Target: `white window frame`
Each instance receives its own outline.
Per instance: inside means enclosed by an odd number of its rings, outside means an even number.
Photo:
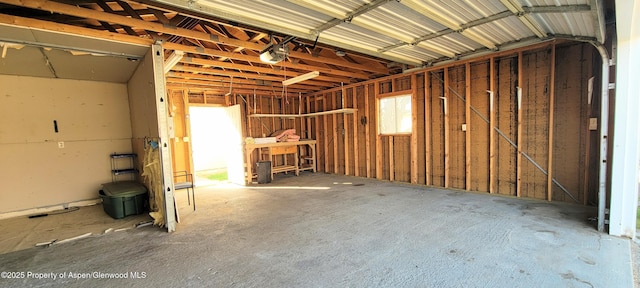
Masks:
[[[378,131],[379,135],[412,135],[412,94],[402,94],[393,96],[381,97],[377,99],[378,103],[377,119]],[[387,104],[393,105],[393,109],[387,106]]]

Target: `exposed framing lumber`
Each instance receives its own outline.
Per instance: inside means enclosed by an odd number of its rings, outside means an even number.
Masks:
[[[548,149],[549,157],[548,155],[547,194],[547,201],[551,201],[553,196],[553,160],[554,118],[555,96],[555,68],[556,46],[555,44],[551,45],[550,74],[549,109],[549,124]]]
[[[496,181],[497,179],[495,163],[496,163],[496,140],[495,135],[496,133],[494,127],[497,126],[494,100],[495,90],[495,58],[490,58],[489,95],[490,112],[489,131],[490,145],[489,170],[490,177],[489,190],[490,193],[496,193]]]
[[[292,74],[291,70],[261,67],[250,65],[234,64],[234,63],[212,60],[189,57],[183,57],[180,62],[221,68],[236,69],[236,70],[270,74],[285,77],[295,77],[299,75]],[[333,87],[335,82],[348,82],[350,78],[344,77],[336,77],[321,75],[311,80],[304,81],[306,85],[315,85],[329,87]],[[295,84],[291,86],[295,87]]]
[[[345,175],[350,175],[351,173],[349,165],[351,153],[349,147],[349,137],[350,127],[349,127],[346,114],[342,114],[343,120],[343,133],[342,133],[344,141],[344,153],[345,157],[344,161],[345,169]],[[341,91],[342,109],[346,108],[347,97],[345,87]],[[355,114],[355,110],[353,108],[354,112]]]
[[[370,107],[369,100],[369,84],[364,84],[365,110],[365,117],[366,121],[365,130],[365,141],[366,175],[367,179],[372,177],[371,168],[371,159],[370,155],[371,150],[370,137],[370,124],[371,126],[370,120],[371,118],[369,114]]]
[[[190,117],[186,117],[186,115],[190,115],[190,106],[188,100],[188,94],[186,90],[181,90],[181,96],[183,100],[184,109],[185,117],[185,132],[187,139],[185,142],[187,142],[187,146],[188,150],[185,151],[185,155],[188,159],[189,168],[189,172],[193,174],[194,168],[193,158],[191,152],[193,151],[192,144],[191,126]]]
[[[522,93],[523,77],[522,73],[523,67],[523,55],[522,51],[518,51],[518,72],[517,79],[518,77],[517,98],[517,107],[518,105],[517,114],[517,137],[516,144],[517,142],[516,171],[516,196],[521,198],[521,190],[522,186],[521,182],[522,164],[522,117],[523,119],[522,110]]]
[[[177,50],[194,54],[225,58],[250,62],[261,63],[259,56],[253,56],[244,54],[218,50],[204,47],[189,46],[176,43],[168,42],[162,45],[171,50]],[[294,63],[290,62],[285,62],[288,69],[294,69],[308,71],[318,71],[325,75],[334,75],[348,77],[352,77],[358,79],[370,79],[367,75],[363,73],[344,71],[325,67],[302,64],[298,62]],[[209,60],[210,61],[222,63],[230,63],[225,61]]]
[[[121,42],[149,47],[155,42],[151,39],[138,37],[125,34],[121,34],[87,28],[70,25],[23,17],[0,14],[0,23],[19,26],[67,34],[79,35],[91,38]]]
[[[275,96],[273,95],[271,95],[270,99],[271,103],[270,104],[270,108],[271,114],[275,114]],[[275,118],[271,118],[272,125],[271,128],[273,130],[269,132],[274,132],[276,129],[276,125],[275,127],[276,121],[275,123]],[[271,160],[270,158],[269,160]]]
[[[389,134],[388,139],[388,144],[389,164],[389,181],[395,181],[395,167],[394,146],[394,136]]]
[[[412,121],[411,148],[410,146],[411,160],[411,169],[410,173],[411,177],[411,183],[416,184],[418,183],[418,135],[417,102],[418,93],[417,90],[417,76],[415,73],[411,75],[411,83],[412,89],[411,89]]]
[[[257,96],[259,97],[254,97],[254,101],[258,101],[260,107],[260,111],[264,111],[264,107],[263,98],[262,96]],[[265,133],[264,128],[265,130],[264,124],[263,126],[262,120],[259,126],[260,126],[260,135],[264,137],[265,135],[266,137]],[[254,106],[255,108],[255,103]]]
[[[45,0],[33,0],[29,1],[17,0],[0,0],[0,3],[23,7],[78,17],[91,19],[142,29],[159,33],[172,35],[214,43],[246,48],[256,51],[260,51],[264,48],[262,44],[239,40],[226,37],[219,35],[215,35],[173,26],[168,26],[164,24],[152,22],[91,9]],[[372,65],[365,65],[343,61],[340,59],[333,59],[325,57],[318,57],[302,52],[290,51],[290,57],[351,68],[353,69],[385,74],[389,73],[388,69],[372,67]]]
[[[411,94],[415,91],[412,89],[406,89],[408,90],[403,90],[391,92],[376,94],[376,98],[392,97],[397,96],[401,96]]]
[[[325,173],[329,173],[329,149],[327,136],[329,135],[330,131],[328,131],[328,120],[329,114],[324,114],[323,117],[323,130],[320,134],[325,136],[323,143],[324,149],[324,161],[325,167],[324,171]],[[323,94],[322,103],[323,101],[323,111],[327,111],[328,107],[328,103],[327,103],[330,98],[325,94]]]
[[[355,109],[351,108],[345,108],[343,109],[338,109],[326,111],[317,112],[301,114],[252,114],[248,116],[251,117],[263,117],[268,118],[266,117],[279,118],[291,118],[308,117],[312,117],[325,115],[340,114],[352,114],[356,112]]]
[[[311,119],[312,118],[306,118],[306,129],[305,138],[307,139],[311,139],[312,126]],[[311,113],[311,102],[310,97],[305,97],[306,107],[306,111],[307,113]],[[316,128],[317,130],[317,125]]]
[[[449,188],[450,177],[449,148],[449,110],[448,106],[449,96],[449,81],[448,68],[444,68],[444,95],[443,99],[444,121],[444,183],[444,188]]]
[[[338,157],[339,153],[338,144],[338,136],[337,118],[337,114],[333,113],[332,115],[331,113],[332,119],[332,125],[333,131],[332,129],[333,139],[333,159],[334,167],[333,173],[338,174],[339,168],[339,161]],[[337,103],[336,105],[337,97],[337,92],[333,92],[332,94],[331,92],[331,105],[332,109],[336,109]]]
[[[300,130],[298,133],[300,134],[301,138],[308,138],[307,134],[307,130],[308,128],[306,119],[302,118],[303,117],[298,117],[299,119]],[[299,94],[298,99],[298,113],[301,114],[303,113],[303,107],[305,107],[305,100],[304,102]],[[305,109],[305,113],[309,110]]]
[[[426,72],[424,73],[425,101],[425,179],[426,177],[425,184],[428,186],[432,185],[432,174],[431,167],[432,163],[431,142],[431,102],[432,98],[430,84],[430,73]]]
[[[245,107],[245,115],[250,115],[250,110],[252,106],[251,104],[253,100],[253,104],[255,105],[255,98],[253,99],[252,100],[251,97],[246,96]],[[252,119],[245,117],[246,124],[248,129],[247,136],[253,136],[255,137],[252,132],[253,132],[252,127],[253,129]]]
[[[359,165],[360,158],[359,155],[359,151],[358,118],[358,103],[357,90],[354,86],[352,89],[352,94],[353,108],[355,111],[353,114],[353,132],[354,138],[353,136],[354,158],[354,176],[360,176]]]
[[[376,179],[383,179],[383,173],[382,168],[383,164],[382,153],[382,147],[381,140],[382,138],[379,131],[379,127],[378,123],[374,123],[375,127],[376,135],[375,134],[376,140]],[[377,96],[380,90],[379,82],[374,82],[374,94],[376,97],[375,103],[375,107],[376,119],[378,118],[380,106],[379,108],[379,101],[377,100]]]
[[[470,64],[466,62],[465,67],[465,82],[466,86],[465,88],[466,92],[465,99],[465,121],[466,125],[465,138],[465,179],[465,188],[468,192],[471,188],[471,71]]]

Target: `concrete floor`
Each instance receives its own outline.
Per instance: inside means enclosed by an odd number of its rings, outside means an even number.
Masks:
[[[634,287],[631,260],[631,241],[598,233],[586,219],[597,212],[590,207],[443,190],[351,177],[305,173],[300,176],[278,176],[274,183],[247,188],[207,187],[197,189],[198,210],[193,212],[181,205],[182,222],[175,233],[169,234],[157,227],[147,227],[102,235],[46,248],[34,248],[0,255],[0,271],[55,273],[58,279],[0,279],[0,287],[112,287],[125,285],[129,287],[446,287]],[[96,273],[126,273],[128,279],[102,279]],[[70,279],[70,273],[91,278],[87,279]],[[66,273],[64,280],[59,278],[60,273]],[[139,278],[132,279],[136,271]]]

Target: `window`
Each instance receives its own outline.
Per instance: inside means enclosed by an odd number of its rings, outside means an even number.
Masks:
[[[412,120],[411,95],[400,95],[402,96],[388,97],[379,99],[379,113],[378,117],[379,121],[379,134],[404,134],[412,132]]]

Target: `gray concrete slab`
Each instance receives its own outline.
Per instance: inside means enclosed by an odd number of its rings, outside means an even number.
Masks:
[[[0,287],[207,287],[633,287],[630,241],[598,233],[587,219],[597,213],[590,207],[445,190],[351,177],[305,173],[300,176],[278,176],[274,183],[246,188],[199,188],[196,193],[199,209],[194,212],[182,208],[182,222],[175,233],[169,234],[153,226],[93,237],[46,248],[36,248],[0,255],[0,271],[54,273],[58,279],[0,279]],[[108,273],[124,273],[129,279],[107,279]],[[75,277],[85,276],[89,279],[71,279],[70,274]]]

